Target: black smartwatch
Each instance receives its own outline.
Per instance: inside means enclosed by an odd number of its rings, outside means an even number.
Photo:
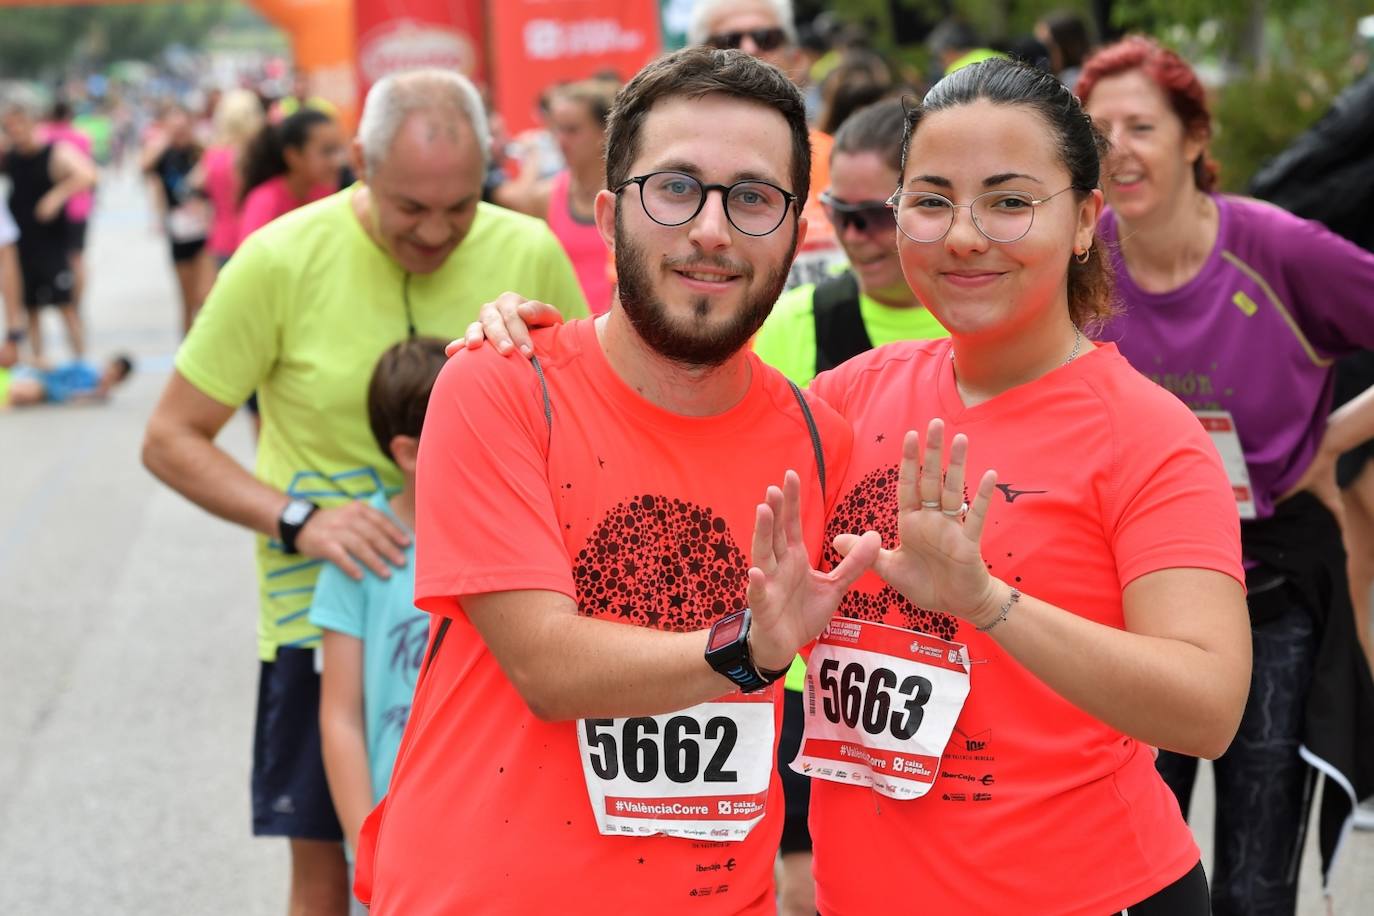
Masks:
[[[286,504],[278,518],[278,530],[285,554],[297,554],[296,540],[301,530],[309,519],[319,508],[317,504],[305,499],[293,498]]]
[[[729,679],[745,693],[754,692],[765,688],[783,677],[788,672],[787,668],[775,671],[760,669],[755,665],[750,654],[748,639],[752,618],[751,611],[746,609],[727,615],[716,621],[709,632],[705,658],[712,669]]]

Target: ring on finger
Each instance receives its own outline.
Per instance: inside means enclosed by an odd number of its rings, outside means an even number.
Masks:
[[[921,500],[921,509],[938,509],[942,505],[940,500]]]
[[[969,503],[965,500],[958,509],[941,509],[943,515],[952,518],[960,518],[967,514],[969,507]]]

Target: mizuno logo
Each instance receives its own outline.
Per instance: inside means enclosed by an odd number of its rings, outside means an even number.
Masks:
[[[998,483],[995,487],[1002,492],[1005,498],[1007,503],[1012,503],[1020,496],[1031,494],[1044,494],[1048,492],[1044,490],[1021,490],[1015,489],[1011,484]]]

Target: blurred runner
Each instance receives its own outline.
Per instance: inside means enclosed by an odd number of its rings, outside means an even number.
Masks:
[[[76,194],[68,201],[65,212],[68,235],[68,259],[73,276],[72,306],[80,313],[86,282],[84,253],[88,226],[94,203],[94,190],[87,190]],[[69,102],[60,100],[53,107],[49,121],[43,125],[41,132],[47,143],[68,143],[94,162],[92,138],[72,123],[73,113]]]
[[[248,89],[235,89],[224,94],[214,110],[215,142],[206,151],[202,161],[201,185],[213,208],[213,218],[208,244],[216,269],[221,267],[237,248],[239,241],[239,222],[243,193],[241,170],[248,144],[258,135],[266,120],[259,97]]]
[[[328,196],[337,190],[345,151],[344,138],[333,117],[306,106],[278,123],[264,126],[245,152],[241,165],[243,195],[239,226],[239,243],[259,228],[296,208]]]
[[[161,218],[161,226],[167,237],[181,297],[183,334],[189,330],[202,304],[212,276],[212,264],[206,247],[211,227],[212,212],[208,200],[192,179],[204,151],[195,134],[195,124],[188,110],[181,105],[170,105],[164,113],[159,129],[143,153],[143,170],[149,177],[156,210]]]

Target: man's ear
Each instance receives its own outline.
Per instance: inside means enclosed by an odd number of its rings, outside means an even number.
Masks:
[[[406,435],[394,435],[389,443],[391,452],[396,465],[405,473],[413,475],[416,471],[419,443],[419,438]]]
[[[355,137],[349,145],[349,160],[352,171],[357,177],[365,182],[367,177],[363,147],[360,139]]]
[[[597,228],[608,250],[614,255],[615,249],[615,233],[616,211],[619,200],[619,195],[612,191],[604,189],[598,192],[594,202],[594,220]]]

